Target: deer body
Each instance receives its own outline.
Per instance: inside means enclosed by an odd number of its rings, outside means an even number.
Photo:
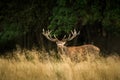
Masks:
[[[61,40],[57,39],[55,35],[54,34],[54,39],[52,36],[51,38],[51,33],[50,35],[51,31],[46,31],[46,33],[43,29],[43,34],[47,39],[51,41],[56,42],[58,50],[59,53],[64,54],[65,54],[71,57],[75,55],[79,55],[78,54],[82,56],[90,53],[94,54],[98,54],[100,51],[101,50],[97,47],[91,44],[84,45],[80,46],[73,46],[69,47],[65,46],[65,44],[66,42],[71,40],[76,37],[79,33],[79,31],[77,34],[76,30],[72,31],[71,30],[71,35],[70,33],[67,39],[65,35],[64,38]]]
[[[86,55],[90,53],[91,55],[91,53],[97,55],[99,54],[100,50],[99,48],[91,44],[87,44],[89,45],[76,46],[73,46],[69,47],[65,46],[61,48],[60,47],[58,51],[63,54],[63,53],[71,57],[77,55],[81,55],[82,56]]]

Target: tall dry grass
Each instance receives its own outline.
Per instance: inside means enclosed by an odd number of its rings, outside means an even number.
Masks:
[[[2,57],[1,55],[0,62],[0,80],[120,80],[120,58],[117,56],[110,56],[106,58],[100,57],[92,59],[93,56],[89,56],[87,57],[88,59],[84,61],[78,61],[80,62],[72,61],[71,60],[71,59],[65,56],[62,56],[62,59],[57,59],[53,56],[51,57],[45,52],[33,50],[30,51],[28,50],[21,51],[23,50],[16,50],[18,51],[14,51],[12,57],[9,55],[6,57]],[[55,54],[54,52],[51,53]]]

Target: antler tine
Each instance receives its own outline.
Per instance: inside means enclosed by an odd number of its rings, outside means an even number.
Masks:
[[[68,35],[68,38],[66,38],[66,34],[63,38],[62,41],[69,41],[76,37],[76,36],[80,34],[80,30],[78,33],[74,28],[73,32],[71,29],[71,34]]]
[[[54,33],[54,38],[58,41],[59,41],[55,34]]]
[[[48,40],[56,42],[57,40],[58,42],[58,40],[54,34],[54,38],[52,38],[51,33],[52,31],[49,30],[45,31],[44,28],[42,33]]]
[[[66,40],[66,36],[65,34],[62,40],[62,41],[66,41],[67,39]]]
[[[63,39],[67,38],[66,37],[66,35],[64,35]]]
[[[72,35],[69,35],[68,40],[69,41],[76,37],[76,36],[80,34],[80,30],[78,33],[75,29],[72,31],[71,32]]]

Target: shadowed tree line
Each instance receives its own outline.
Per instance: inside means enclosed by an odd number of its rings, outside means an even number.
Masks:
[[[65,44],[69,46],[74,45],[79,45],[91,43],[101,48],[102,51],[107,53],[112,52],[120,52],[120,41],[119,43],[120,37],[120,4],[119,6],[120,1],[118,0],[113,0],[115,1],[109,0],[47,0],[49,1],[41,0],[2,0],[4,1],[0,1],[0,51],[2,52],[12,50],[16,47],[16,44],[21,46],[23,48],[32,49],[30,48],[36,47],[39,49],[43,50],[44,49],[49,50],[54,50],[56,47],[55,43],[53,43],[49,41],[41,34],[43,28],[52,30],[53,31],[51,35],[55,34],[58,38],[62,39],[63,35],[68,35],[69,32],[75,28],[78,32],[80,29],[80,34],[78,37],[71,41],[67,44]]]

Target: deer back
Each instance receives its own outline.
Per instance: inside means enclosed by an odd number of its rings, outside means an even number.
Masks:
[[[83,55],[89,54],[93,54],[98,55],[100,51],[101,50],[97,47],[93,45],[89,44],[88,45],[76,46],[66,47],[65,51],[68,56],[78,55],[78,54],[82,56]]]

